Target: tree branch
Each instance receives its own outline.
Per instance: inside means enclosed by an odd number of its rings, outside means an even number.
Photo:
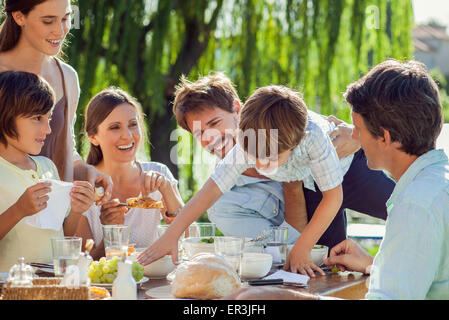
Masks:
[[[218,16],[221,10],[223,4],[223,0],[217,0],[217,6],[215,9],[209,22],[206,26],[205,29],[208,34],[210,33],[210,31],[216,28],[216,23],[218,19]]]
[[[152,19],[148,24],[143,27],[143,30],[142,30],[145,35],[149,32],[154,28],[154,19]]]

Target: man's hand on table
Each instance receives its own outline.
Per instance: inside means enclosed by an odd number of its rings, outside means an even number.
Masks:
[[[242,288],[230,295],[221,299],[224,300],[319,300],[319,296],[300,292],[289,289],[278,288],[278,287],[265,286],[263,287],[250,287]]]
[[[361,272],[366,274],[370,273],[371,266],[373,262],[373,257],[370,255],[353,241],[352,239],[347,239],[334,246],[331,250],[328,258],[323,261],[326,265],[331,267],[337,265],[340,271],[354,271]]]

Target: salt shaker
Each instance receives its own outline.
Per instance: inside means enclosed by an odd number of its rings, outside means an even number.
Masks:
[[[137,300],[137,286],[135,281],[132,275],[132,261],[126,261],[124,262],[118,262],[118,269],[117,276],[113,283],[112,290],[112,300]]]
[[[89,266],[93,260],[91,256],[86,252],[81,252],[80,255],[79,259],[77,264],[79,269],[80,275],[80,282],[81,284],[90,285],[90,279],[88,276],[88,270]]]
[[[90,285],[90,279],[88,276],[88,269],[93,260],[89,253],[92,249],[94,245],[94,241],[91,239],[87,239],[85,245],[85,252],[80,252],[80,256],[77,263],[80,273],[80,283],[84,285]]]

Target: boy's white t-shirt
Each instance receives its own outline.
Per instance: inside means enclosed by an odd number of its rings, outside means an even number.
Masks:
[[[125,220],[124,224],[130,226],[130,233],[129,244],[134,243],[136,248],[145,248],[151,245],[157,238],[157,226],[160,225],[161,214],[159,209],[151,209],[131,208],[125,215]],[[88,220],[92,235],[96,246],[100,244],[103,239],[103,230],[100,218],[101,208],[100,206],[93,205],[84,214]],[[144,172],[155,171],[164,175],[172,184],[177,185],[177,181],[173,176],[168,167],[160,163],[154,162],[144,162],[140,164]],[[162,195],[157,191],[149,195],[149,196],[158,201],[162,199]]]
[[[51,237],[56,237],[63,236],[63,225],[58,231],[38,228],[29,225],[22,219],[8,232],[4,238],[0,240],[0,272],[8,272],[13,265],[17,263],[18,258],[24,257],[26,263],[33,262],[48,263],[52,263]],[[29,156],[36,164],[37,170],[23,170],[0,157],[0,215],[12,206],[23,194],[27,188],[39,182],[40,178],[59,180],[58,172],[54,164],[50,159],[40,156]]]

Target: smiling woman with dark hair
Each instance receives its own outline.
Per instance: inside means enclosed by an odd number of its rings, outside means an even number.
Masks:
[[[75,148],[74,129],[73,129],[80,91],[77,73],[73,68],[56,57],[61,55],[61,50],[71,26],[71,16],[72,10],[69,0],[4,0],[4,11],[5,19],[0,28],[0,71],[23,71],[33,73],[42,77],[50,84],[55,93],[55,104],[52,119],[50,123],[51,132],[46,139],[41,154],[51,159],[56,165],[60,178],[65,181],[86,180],[93,184],[102,184],[105,189],[104,201],[109,197],[112,186],[111,178],[100,173],[95,168],[84,163]]]
[[[102,206],[93,206],[81,217],[76,234],[85,240],[94,238],[95,246],[90,255],[96,259],[105,256],[102,225],[124,224],[130,227],[130,243],[134,243],[136,248],[147,247],[157,239],[157,227],[160,223],[161,215],[168,224],[172,220],[166,216],[167,212],[174,216],[183,204],[177,185],[177,181],[173,176],[167,166],[157,162],[144,162],[137,159],[138,149],[144,147],[146,136],[142,108],[136,99],[126,92],[118,88],[111,87],[102,91],[92,98],[86,109],[85,124],[85,130],[90,142],[90,147],[86,162],[100,171],[111,176],[114,183],[113,200],[109,201]],[[163,200],[165,209],[156,209],[129,208],[119,205],[129,198],[142,197],[150,196],[154,200]]]

